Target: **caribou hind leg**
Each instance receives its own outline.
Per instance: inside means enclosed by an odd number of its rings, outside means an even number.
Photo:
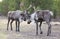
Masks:
[[[11,18],[8,18],[7,29],[8,30],[10,19]]]
[[[38,35],[38,22],[34,22],[36,23],[36,35]]]
[[[14,30],[12,28],[12,24],[14,20],[13,20],[10,22],[11,30]]]
[[[40,34],[44,34],[43,33],[41,29],[42,21],[41,21],[39,26],[40,28]]]

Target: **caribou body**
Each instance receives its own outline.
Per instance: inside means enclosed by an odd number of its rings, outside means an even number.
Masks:
[[[35,12],[28,16],[29,18],[27,23],[30,24],[33,18],[34,22],[35,20],[36,26],[36,35],[38,35],[38,21],[40,23],[39,28],[40,26],[40,34],[44,33],[43,32],[41,29],[41,25],[43,21],[47,21],[46,22],[48,25],[48,30],[47,35],[48,37],[51,33],[51,26],[50,21],[51,23],[51,18],[53,15],[52,11],[46,10],[39,10]]]
[[[13,30],[12,25],[12,24],[15,19],[16,23],[16,31],[20,31],[19,28],[20,22],[24,20],[25,21],[26,20],[25,15],[24,16],[25,11],[15,10],[17,11],[9,11],[8,14],[8,18],[7,29],[8,31],[9,24],[10,22],[11,30]],[[10,21],[11,19],[11,23]]]

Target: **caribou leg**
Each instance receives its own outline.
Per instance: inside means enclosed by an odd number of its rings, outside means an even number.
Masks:
[[[16,32],[17,30],[17,20],[16,22]]]
[[[11,28],[12,31],[13,29],[12,28],[12,24],[14,20],[12,20],[10,24]]]
[[[48,37],[51,33],[51,26],[50,22],[47,22],[48,26],[48,30],[47,35]]]
[[[10,19],[8,18],[7,29],[8,30]]]
[[[41,29],[41,27],[42,21],[41,21],[39,26],[40,28],[40,34],[42,34],[43,33]]]
[[[18,33],[20,30],[19,31],[20,24],[19,20],[18,23],[18,27],[17,25],[18,29]]]
[[[38,35],[38,22],[36,22],[36,35]]]

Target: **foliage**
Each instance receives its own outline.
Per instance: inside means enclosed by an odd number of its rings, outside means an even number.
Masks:
[[[42,9],[43,10],[48,9],[53,11],[55,16],[57,12],[59,15],[60,9],[60,0],[2,0],[4,1],[0,2],[0,12],[4,14],[7,14],[8,11],[15,10],[20,10],[18,9],[23,10],[24,10],[28,8],[30,4],[34,4],[35,8],[38,9]]]

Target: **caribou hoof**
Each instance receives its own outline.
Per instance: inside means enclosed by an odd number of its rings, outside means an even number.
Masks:
[[[18,32],[20,32],[19,29]]]
[[[36,32],[36,35],[38,35],[38,32]]]
[[[16,31],[17,33],[17,30]]]
[[[13,31],[13,29],[10,30]]]
[[[37,33],[36,36],[38,35]]]
[[[40,32],[40,34],[43,34],[43,32]]]
[[[20,30],[17,30],[17,32],[20,32]]]
[[[49,34],[46,35],[49,36]]]
[[[49,34],[46,35],[49,36]]]
[[[7,30],[8,32],[8,29]]]
[[[16,32],[20,32],[20,30],[16,30]]]

